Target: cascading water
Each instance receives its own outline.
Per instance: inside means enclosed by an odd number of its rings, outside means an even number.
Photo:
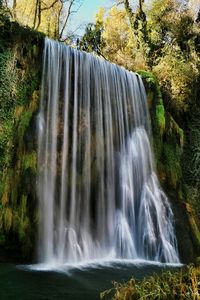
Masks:
[[[38,188],[40,215],[39,240],[40,262],[50,263],[54,261],[61,263],[68,262],[72,263],[88,260],[108,258],[144,259],[178,264],[179,260],[173,225],[173,214],[166,196],[159,185],[155,171],[149,138],[150,132],[148,112],[144,87],[141,79],[138,75],[86,53],[72,49],[57,42],[46,39],[45,43],[41,103],[38,119],[38,165],[39,169]]]

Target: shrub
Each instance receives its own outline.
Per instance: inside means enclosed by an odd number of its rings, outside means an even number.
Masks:
[[[102,299],[125,300],[138,299],[142,300],[149,299],[164,299],[168,300],[173,299],[188,299],[198,300],[200,296],[199,290],[200,288],[200,267],[196,268],[193,266],[188,266],[188,267],[177,272],[170,271],[164,272],[160,275],[156,274],[140,281],[136,280],[133,277],[131,280],[124,284],[113,282],[114,287],[101,293],[100,298]]]

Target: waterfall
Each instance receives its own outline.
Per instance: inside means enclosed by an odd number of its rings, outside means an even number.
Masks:
[[[39,262],[77,263],[87,260],[108,258],[133,259],[143,259],[171,263],[179,263],[176,239],[173,226],[173,214],[167,197],[160,186],[155,171],[150,139],[151,132],[145,90],[140,76],[92,55],[71,48],[57,42],[45,39],[41,98],[40,109],[38,116],[38,170],[39,224]]]

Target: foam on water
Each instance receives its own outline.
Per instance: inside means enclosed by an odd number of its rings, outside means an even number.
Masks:
[[[85,261],[77,263],[72,264],[68,263],[64,264],[60,264],[60,265],[55,262],[51,264],[42,264],[22,265],[18,265],[17,268],[30,271],[43,272],[56,272],[65,274],[69,276],[72,276],[74,271],[78,271],[76,270],[87,272],[87,271],[104,269],[103,270],[113,269],[118,270],[133,266],[133,267],[142,268],[148,266],[164,268],[179,268],[183,266],[183,264],[167,263],[162,263],[148,260],[138,259],[116,259],[110,260],[109,258],[107,259],[89,261]]]

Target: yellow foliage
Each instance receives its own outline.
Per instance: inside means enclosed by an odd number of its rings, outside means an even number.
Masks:
[[[54,37],[56,32],[57,32],[58,22],[59,13],[61,6],[61,2],[57,2],[52,8],[45,10],[42,11],[41,17],[41,21],[40,25],[38,29],[43,32],[45,32],[49,36]],[[36,1],[32,0],[26,1],[28,0],[19,0],[17,1],[16,14],[16,18],[19,23],[33,27],[34,23],[35,9],[36,5]],[[46,7],[48,7],[52,4],[52,0],[45,0],[43,1],[42,2],[42,9]]]
[[[97,13],[95,18],[96,22],[96,24],[103,24],[104,17],[105,13],[105,8],[101,7],[100,7]]]
[[[153,72],[154,71],[159,81],[161,86],[171,94],[172,104],[178,111],[187,111],[188,107],[188,101],[191,97],[192,91],[193,80],[196,76],[196,70],[192,63],[186,62],[182,59],[181,55],[177,54],[176,51],[172,49],[169,53],[162,57],[158,65],[153,68]]]
[[[54,7],[48,10],[43,11],[41,17],[41,23],[39,27],[39,30],[48,34],[48,36],[53,37],[55,37],[57,33],[58,29],[58,26],[59,12],[61,8],[61,3],[57,3]],[[53,2],[49,0],[46,0],[42,2],[46,4],[46,6],[48,6]]]
[[[151,41],[158,44],[162,41],[162,37],[164,31],[165,32],[167,27],[167,30],[171,30],[174,25],[180,17],[179,9],[179,5],[177,1],[175,0],[158,0],[156,1],[152,1],[150,8],[147,10],[148,18],[148,28],[150,28],[150,33]]]
[[[134,63],[132,69],[132,70],[137,71],[142,70],[147,71],[149,69],[147,65],[146,57],[145,57],[144,53],[143,53],[139,51],[137,52],[136,53],[134,59]]]
[[[103,37],[105,44],[103,51],[104,55],[111,61],[115,63],[123,66],[129,69],[134,69],[134,63],[133,59],[136,54],[136,42],[133,37],[132,31],[129,24],[125,11],[117,8],[116,6],[113,6],[108,13],[108,14],[104,21],[104,28]]]

